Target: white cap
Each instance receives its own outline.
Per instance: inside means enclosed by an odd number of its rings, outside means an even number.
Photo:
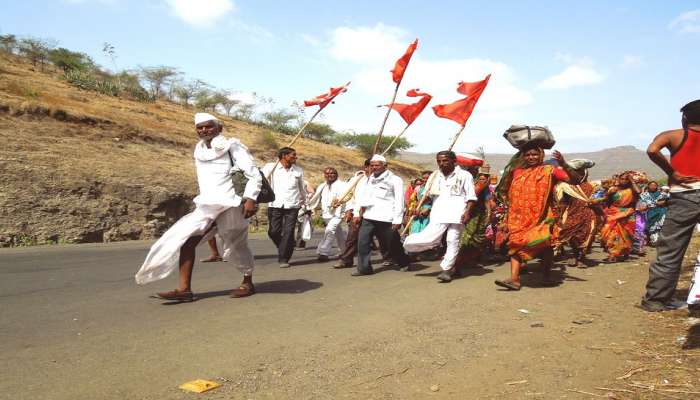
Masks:
[[[383,156],[378,154],[374,154],[371,158],[370,161],[379,161],[385,163],[387,162],[386,158]]]
[[[218,121],[218,119],[214,116],[208,113],[196,113],[194,116],[194,121],[195,125],[198,125],[205,122],[212,121]]]

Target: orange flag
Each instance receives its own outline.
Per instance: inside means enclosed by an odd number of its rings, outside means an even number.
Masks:
[[[395,103],[389,107],[398,112],[408,125],[411,125],[424,109],[431,100],[432,96],[426,93],[419,93],[419,89],[412,89],[407,92],[407,96],[412,97],[422,97],[416,103],[408,104]]]
[[[393,70],[391,70],[392,74],[393,81],[397,84],[401,82],[401,81],[411,58],[418,45],[418,39],[415,39],[415,41],[409,45],[404,55],[396,61],[395,66]]]
[[[304,106],[307,107],[317,105],[322,109],[332,102],[335,97],[340,94],[347,91],[347,86],[351,83],[349,82],[344,85],[340,87],[334,88],[330,88],[329,92],[320,95],[309,100],[304,100]]]
[[[476,82],[460,82],[457,91],[462,94],[468,96],[451,104],[437,105],[432,108],[438,117],[450,119],[464,126],[471,115],[475,106],[488,83],[491,75],[489,73],[484,80]]]

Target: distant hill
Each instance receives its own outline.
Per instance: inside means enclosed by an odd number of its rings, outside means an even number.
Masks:
[[[591,179],[600,179],[608,177],[616,173],[627,170],[636,170],[645,172],[651,177],[655,179],[664,177],[663,171],[650,161],[645,152],[632,146],[621,146],[593,152],[577,153],[564,153],[565,159],[569,160],[579,158],[584,158],[592,160],[596,162],[596,166],[590,170],[590,175]],[[417,164],[429,169],[435,169],[434,154],[430,154],[407,152],[401,152],[399,159]],[[505,166],[512,156],[512,154],[486,154],[487,161],[492,167],[492,171],[501,171]]]

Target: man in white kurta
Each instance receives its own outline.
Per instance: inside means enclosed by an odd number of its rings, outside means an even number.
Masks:
[[[242,284],[231,293],[232,297],[241,297],[253,294],[252,274],[254,266],[253,256],[248,244],[248,220],[255,212],[256,202],[261,186],[262,178],[246,146],[236,139],[221,136],[222,124],[212,115],[198,112],[195,116],[195,126],[200,139],[195,148],[194,154],[199,190],[199,195],[194,198],[195,210],[178,220],[151,248],[141,268],[134,278],[139,285],[165,278],[179,265],[180,272],[178,288],[170,292],[158,293],[159,297],[169,300],[190,301],[194,299],[191,289],[191,279],[196,245],[203,240],[207,240],[217,233],[222,242],[223,259],[235,265],[245,275]],[[231,173],[235,170],[242,171],[248,180],[243,193],[236,193],[231,180]]]
[[[344,248],[339,257],[339,261],[333,268],[348,268],[354,266],[354,257],[357,255],[359,234],[359,224],[353,223],[353,210],[357,201],[361,197],[364,187],[367,183],[370,172],[370,160],[366,159],[364,163],[363,170],[357,171],[347,184],[348,187],[342,197],[335,203],[339,205],[345,202],[345,213],[343,217],[344,221],[348,222],[348,231]]]
[[[442,151],[437,154],[436,159],[439,169],[432,174],[428,182],[430,186],[429,194],[433,199],[429,224],[420,232],[409,235],[404,242],[404,249],[410,253],[416,253],[432,249],[440,244],[443,234],[447,231],[446,241],[447,243],[446,252],[440,266],[443,271],[437,278],[442,282],[450,282],[454,273],[454,266],[459,250],[459,240],[469,215],[469,210],[475,203],[477,199],[474,188],[473,177],[470,173],[455,165],[456,159],[455,153],[451,151]]]
[[[281,269],[290,267],[289,262],[294,250],[295,241],[294,234],[299,211],[305,206],[307,198],[304,182],[303,170],[296,164],[297,154],[295,149],[288,147],[283,147],[278,152],[278,162],[266,164],[261,170],[268,179],[275,194],[275,201],[268,203],[267,211],[268,217],[268,236],[275,244],[278,250],[278,262]]]
[[[347,187],[346,183],[338,179],[338,173],[336,169],[328,166],[324,171],[325,182],[319,185],[309,202],[309,210],[313,211],[320,205],[323,219],[326,225],[324,235],[317,248],[318,260],[322,262],[328,261],[331,253],[334,240],[341,253],[345,250],[346,233],[342,227],[342,223],[345,210],[345,204],[341,204],[336,207],[332,206],[345,194]]]
[[[370,259],[372,238],[376,235],[384,248],[388,250],[390,257],[399,267],[401,271],[408,271],[410,261],[401,245],[398,231],[403,220],[404,202],[403,180],[387,169],[387,162],[383,156],[374,154],[370,161],[371,173],[359,199],[355,205],[353,223],[359,227],[358,240],[358,260],[357,271],[353,272],[352,276],[370,275],[374,273]]]

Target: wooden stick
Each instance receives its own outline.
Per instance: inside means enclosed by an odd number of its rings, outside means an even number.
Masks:
[[[464,125],[462,125],[455,135],[453,140],[449,148],[448,147],[448,151],[452,151],[453,148],[461,134],[465,128],[466,124]]]
[[[428,196],[433,183],[434,179],[431,179],[426,185],[426,189],[424,193],[416,207],[418,211],[422,206],[426,200]],[[459,137],[463,131],[466,125],[462,125],[455,135],[454,139],[453,139],[448,151],[451,151]],[[403,231],[402,230],[402,235],[406,235],[410,228],[410,225],[414,219],[414,215],[411,215]],[[437,174],[433,174],[432,176],[437,176]]]
[[[319,106],[319,108],[306,123],[302,126],[289,143],[286,147],[290,147],[300,138],[304,131],[307,127],[322,110]],[[275,163],[273,167],[270,172],[266,178],[269,181],[279,163],[279,158]]]
[[[406,131],[410,125],[407,124],[405,128],[398,134],[388,146],[381,154],[383,156],[389,151],[396,142]]]
[[[376,154],[380,143],[384,128],[396,99],[401,81],[399,81],[396,85],[391,102],[388,108],[385,116],[381,126],[375,143],[373,149],[373,154]]]

